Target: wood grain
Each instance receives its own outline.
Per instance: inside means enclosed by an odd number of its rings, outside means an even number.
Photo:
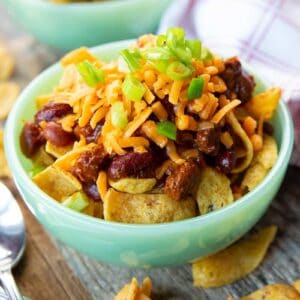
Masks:
[[[22,293],[33,300],[66,299],[79,299],[88,300],[92,298],[83,286],[79,279],[70,268],[61,254],[45,231],[30,212],[23,202],[11,180],[4,180],[7,185],[14,194],[22,210],[26,224],[27,232],[27,243],[26,250],[22,259],[18,265],[13,271],[17,282]]]
[[[239,297],[255,290],[269,283],[280,282],[290,283],[300,277],[300,169],[290,166],[283,185],[268,211],[259,222],[254,230],[267,224],[276,224],[279,228],[279,233],[262,264],[253,273],[241,280],[231,285],[214,289],[200,289],[192,287],[191,266],[187,265],[173,268],[166,268],[143,270],[121,268],[97,262],[80,254],[57,241],[53,241],[61,251],[58,253],[44,231],[37,225],[29,226],[27,254],[23,263],[16,270],[17,279],[24,293],[39,295],[41,297],[35,299],[87,299],[85,294],[79,286],[77,277],[81,279],[94,300],[106,300],[113,299],[113,297],[125,282],[129,282],[133,275],[141,280],[148,274],[154,281],[154,300],[178,300],[201,299],[223,300],[228,296]],[[30,80],[43,69],[58,59],[62,54],[41,44],[33,39],[30,35],[24,33],[10,18],[0,3],[0,41],[4,39],[16,56],[18,66],[14,78],[23,86],[27,85]],[[31,225],[36,223],[23,204],[24,212]],[[51,291],[46,296],[45,289],[45,283],[51,286]],[[50,273],[39,277],[36,272],[44,272],[45,268]],[[66,265],[66,261],[76,275],[71,272]],[[31,258],[32,254],[39,259],[33,261]],[[69,285],[70,281],[74,281],[75,286]],[[41,239],[45,244],[42,248]]]

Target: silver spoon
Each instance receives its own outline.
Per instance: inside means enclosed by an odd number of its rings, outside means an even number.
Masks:
[[[21,211],[16,201],[10,191],[4,184],[0,182],[0,282],[10,300],[19,300],[23,299],[11,273],[11,268],[17,264],[23,253],[25,248],[26,235],[24,221]]]

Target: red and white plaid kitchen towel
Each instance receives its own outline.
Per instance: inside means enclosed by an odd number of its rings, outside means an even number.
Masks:
[[[282,87],[284,91],[284,98],[288,103],[294,120],[295,132],[295,142],[292,162],[300,167],[300,0],[183,0],[174,0],[163,17],[160,25],[159,32],[164,32],[168,27],[179,26],[184,28],[188,37],[198,37],[211,49],[226,56],[237,55],[252,65],[266,79],[273,85]]]

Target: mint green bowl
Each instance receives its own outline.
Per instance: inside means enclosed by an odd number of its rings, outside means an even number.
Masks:
[[[54,47],[64,50],[68,50],[82,46],[93,46],[108,42],[138,37],[139,35],[150,32],[155,32],[164,11],[171,2],[171,0],[110,0],[101,2],[89,3],[56,4],[49,1],[51,0],[2,0],[6,5],[14,19],[29,32],[41,41]]]
[[[278,161],[260,185],[241,199],[226,207],[205,215],[177,222],[152,225],[134,225],[108,222],[75,212],[61,205],[46,194],[33,183],[28,175],[28,171],[32,167],[30,160],[26,159],[20,150],[19,137],[24,120],[30,120],[35,112],[35,96],[49,92],[56,85],[62,70],[59,65],[55,64],[40,75],[24,90],[9,116],[5,131],[5,150],[14,180],[28,207],[50,234],[77,250],[101,261],[131,267],[141,267],[179,265],[217,251],[229,245],[246,233],[260,218],[266,210],[276,193],[284,177],[291,153],[293,142],[293,128],[291,119],[285,104],[281,102],[274,119],[275,135],[280,149]],[[124,41],[96,47],[91,52],[103,59],[115,58],[120,49],[126,48],[130,41]],[[261,82],[257,89],[263,89]]]

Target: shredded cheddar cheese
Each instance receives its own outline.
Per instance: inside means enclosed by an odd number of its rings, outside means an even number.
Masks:
[[[108,189],[107,179],[107,175],[105,171],[100,171],[96,182],[97,188],[99,193],[102,200],[104,199]]]
[[[168,139],[164,136],[161,135],[157,133],[155,121],[146,121],[142,126],[142,130],[148,138],[161,148],[164,148],[168,142]]]
[[[152,108],[149,107],[145,109],[129,123],[125,129],[124,136],[125,137],[129,137],[145,122],[152,112]]]
[[[166,146],[167,154],[171,160],[175,162],[175,163],[179,165],[183,163],[184,163],[185,160],[180,157],[177,152],[176,149],[175,145],[173,141],[168,141],[167,145]]]
[[[153,112],[160,121],[167,120],[168,116],[168,113],[167,112],[161,103],[161,102],[158,101],[156,102],[152,105],[152,108]]]

